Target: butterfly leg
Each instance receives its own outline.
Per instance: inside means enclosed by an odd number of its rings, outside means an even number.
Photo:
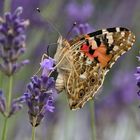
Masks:
[[[43,61],[45,57],[48,58],[50,57],[45,53],[44,53],[41,58],[41,63]]]

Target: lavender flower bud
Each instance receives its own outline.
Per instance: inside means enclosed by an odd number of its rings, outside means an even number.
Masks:
[[[47,76],[52,69],[53,71],[54,59],[50,58],[49,59],[45,59],[40,63],[41,67],[43,70],[42,74],[43,76]]]

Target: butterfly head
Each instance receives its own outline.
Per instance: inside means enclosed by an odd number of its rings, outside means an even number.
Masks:
[[[54,58],[56,61],[56,63],[60,63],[60,61],[62,66],[63,64],[64,57],[63,59],[63,57],[64,55],[70,47],[70,45],[68,41],[61,36],[60,35],[57,41],[57,45],[58,43],[57,48]]]
[[[67,48],[68,47],[70,47],[68,40],[64,38],[61,36],[60,35],[57,41],[58,47],[60,49],[66,48],[65,47]]]

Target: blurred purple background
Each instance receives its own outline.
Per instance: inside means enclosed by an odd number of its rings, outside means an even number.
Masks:
[[[88,23],[91,28],[90,32],[104,28],[120,26],[126,27],[133,31],[136,36],[136,42],[133,48],[126,54],[119,59],[107,75],[103,86],[95,97],[94,102],[95,104],[97,140],[136,140],[140,140],[140,110],[138,107],[140,104],[139,97],[137,94],[138,89],[136,85],[136,80],[134,74],[136,71],[136,66],[140,65],[135,57],[139,55],[140,38],[139,40],[140,32],[140,0],[110,0],[106,1],[102,0],[86,0],[88,1],[80,0],[39,0],[13,0],[11,4],[11,11],[14,11],[18,6],[22,6],[24,11],[23,12],[22,17],[30,20],[30,25],[27,30],[27,43],[26,41],[27,51],[23,58],[30,59],[30,64],[18,73],[15,78],[14,95],[12,96],[16,97],[20,95],[24,92],[26,84],[30,78],[38,69],[42,54],[47,51],[47,44],[56,43],[59,35],[58,34],[47,21],[48,20],[58,29],[64,38],[75,21],[80,24],[86,24]],[[91,140],[91,135],[90,120],[91,116],[89,107],[94,101],[89,101],[84,107],[83,109],[76,111],[70,111],[66,97],[64,93],[57,95],[55,104],[56,108],[54,113],[50,113],[37,129],[37,136],[36,140],[57,140]],[[11,124],[9,128],[10,129],[9,138],[12,140],[20,140],[18,139],[26,140],[30,139],[31,129],[28,118],[27,109],[25,109],[12,118]],[[53,57],[56,50],[57,45],[51,45],[49,48],[49,55]],[[0,0],[0,16],[3,16],[3,2]],[[0,114],[0,126],[2,126],[2,119]],[[40,13],[35,9],[40,8]]]

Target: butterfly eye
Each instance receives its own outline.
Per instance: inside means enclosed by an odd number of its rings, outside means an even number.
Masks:
[[[82,88],[79,92],[79,98],[82,98],[84,96],[85,92]]]

